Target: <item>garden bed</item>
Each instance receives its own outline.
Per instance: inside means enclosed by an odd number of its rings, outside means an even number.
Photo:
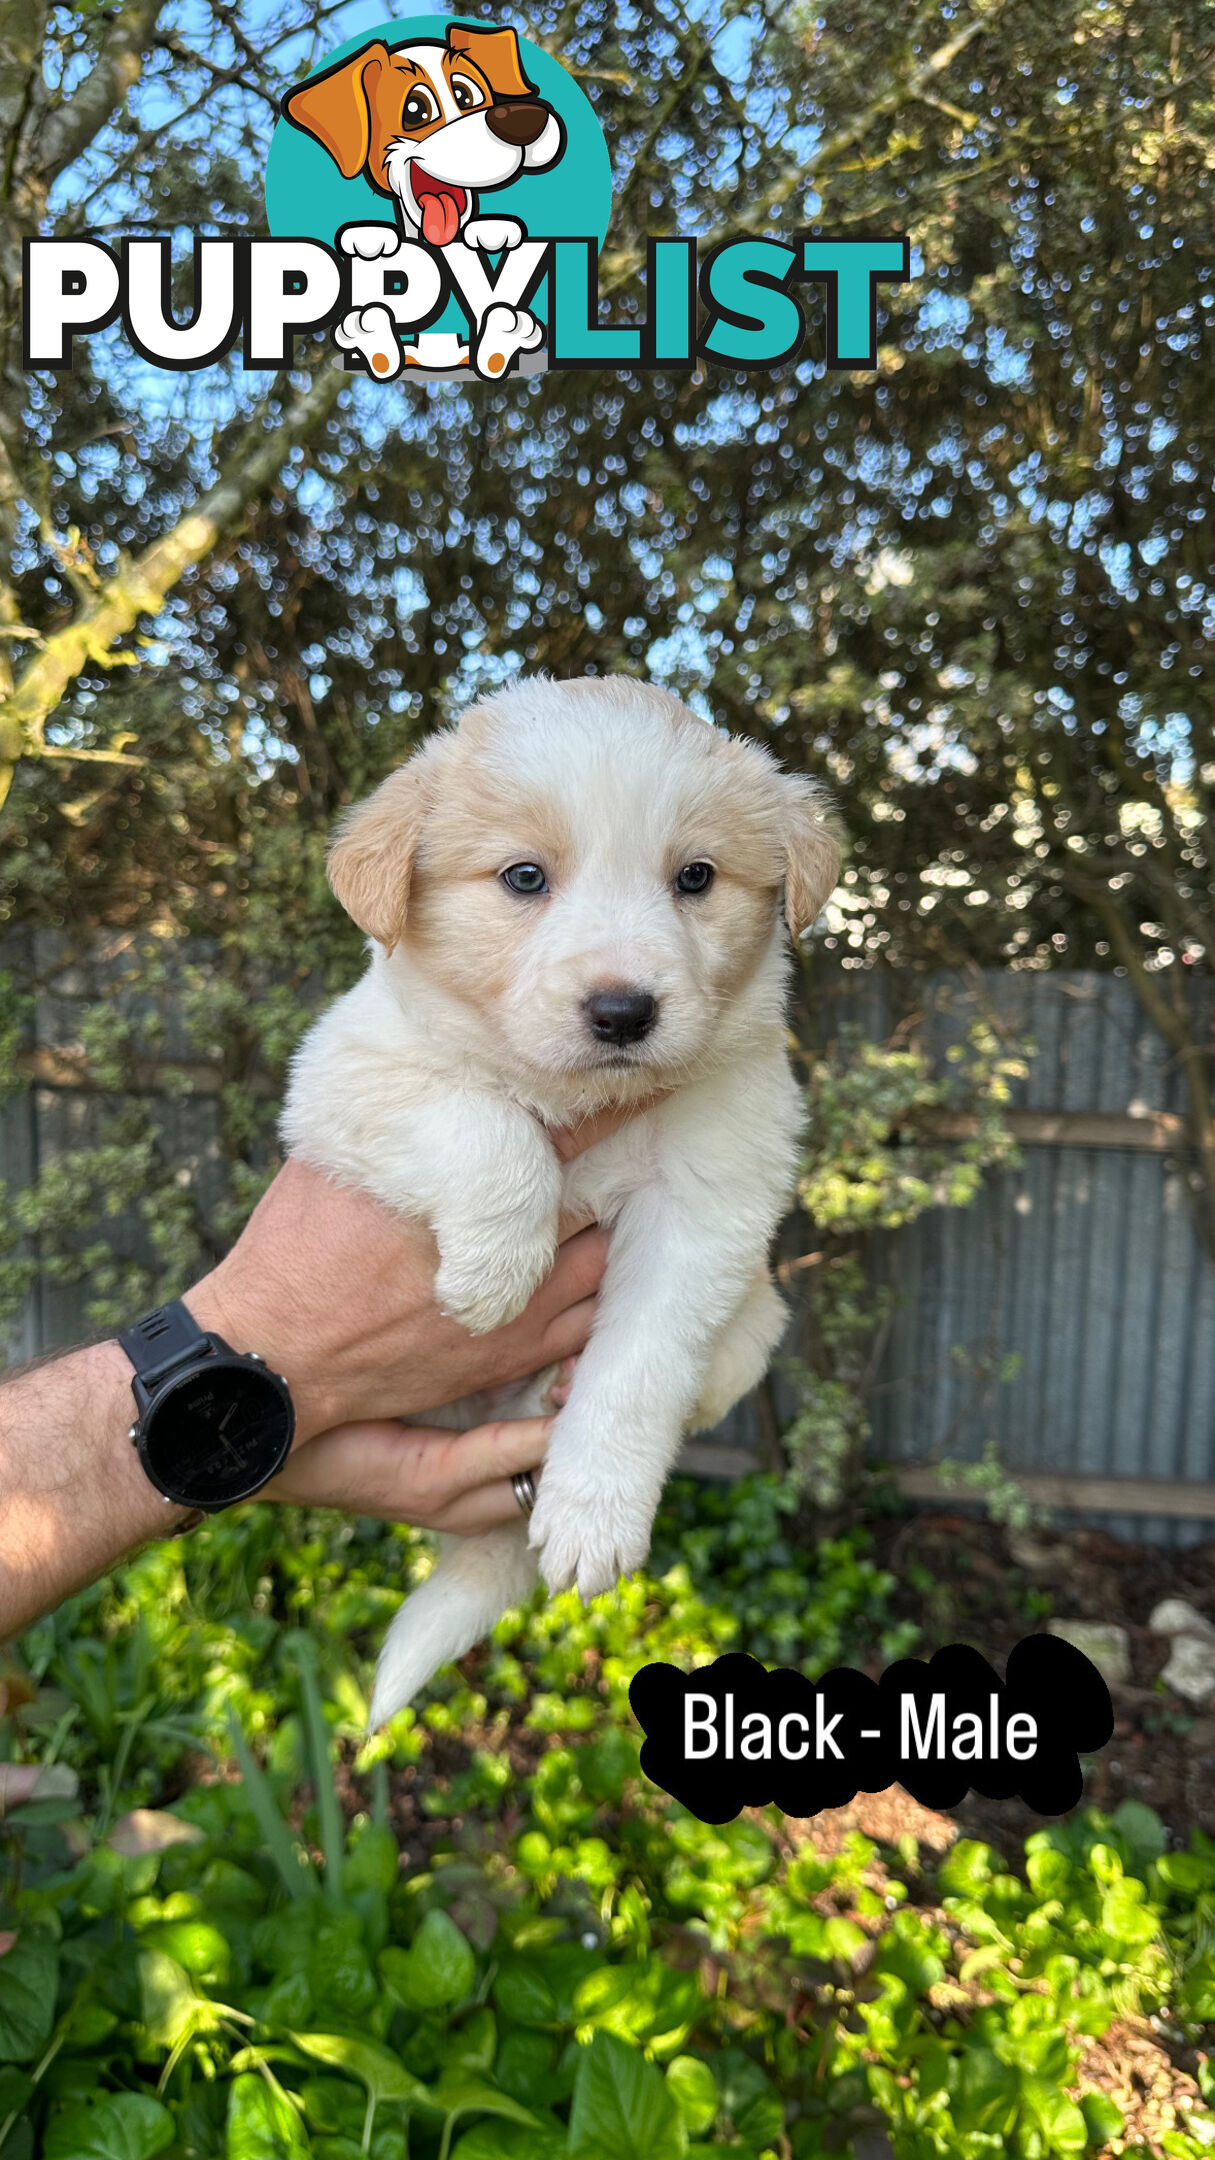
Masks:
[[[717,1829],[698,1823],[640,1777],[626,1684],[646,1657],[696,1661],[741,1646],[770,1662],[882,1664],[961,1634],[995,1656],[1045,1614],[1042,1591],[1002,1563],[996,1535],[967,1526],[969,1561],[947,1577],[932,1555],[961,1545],[947,1518],[883,1522],[801,1552],[781,1489],[757,1479],[727,1493],[677,1487],[663,1513],[652,1570],[585,1612],[571,1596],[518,1616],[370,1746],[362,1740],[372,1655],[423,1545],[408,1533],[257,1508],[155,1549],[33,1631],[23,1647],[39,1693],[2,1728],[8,1755],[54,1772],[3,1820],[7,1889],[0,1915],[0,2160],[74,2160],[119,2152],[155,2160],[672,2160],[720,2151],[736,2160],[977,2160],[996,2149],[1029,2160],[1090,2152],[1198,2160],[1215,2138],[1205,2040],[1215,2005],[1215,1845],[1154,1813],[1128,1785],[1109,1813],[1086,1806],[1062,1824],[978,1822],[921,1808],[896,1787],[802,1822],[759,1809]],[[915,1610],[879,1556],[901,1536],[940,1587]]]
[[[925,1652],[955,1639],[971,1642],[999,1665],[1017,1640],[1048,1617],[1120,1624],[1127,1633],[1131,1663],[1130,1682],[1112,1689],[1116,1721],[1113,1740],[1089,1765],[1085,1799],[1108,1811],[1126,1797],[1148,1804],[1183,1841],[1194,1826],[1215,1838],[1215,1703],[1196,1708],[1168,1690],[1162,1678],[1170,1643],[1146,1624],[1165,1598],[1181,1598],[1215,1622],[1215,1543],[1177,1550],[1120,1541],[1098,1530],[1042,1530],[1012,1535],[972,1515],[936,1511],[874,1521],[874,1553],[895,1576],[892,1609],[920,1627]],[[958,1808],[957,1819],[971,1833],[1016,1845],[1038,1824],[1020,1801],[991,1802],[972,1795]]]

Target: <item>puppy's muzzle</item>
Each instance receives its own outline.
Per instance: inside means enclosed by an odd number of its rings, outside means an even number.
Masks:
[[[601,1042],[617,1047],[623,1047],[640,1041],[652,1030],[657,1014],[657,1001],[650,993],[626,986],[617,986],[592,992],[583,1000],[583,1008],[592,1034]]]
[[[525,101],[499,101],[489,108],[485,116],[488,129],[498,139],[514,147],[523,148],[537,141],[543,133],[549,117],[549,107],[536,100],[530,99]]]

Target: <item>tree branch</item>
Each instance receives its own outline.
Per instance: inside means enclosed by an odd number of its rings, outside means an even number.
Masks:
[[[210,553],[218,539],[235,528],[250,503],[274,480],[288,451],[322,425],[335,404],[343,379],[340,369],[323,363],[313,381],[289,406],[278,425],[267,433],[259,415],[233,447],[226,472],[169,531],[106,581],[95,599],[61,630],[50,635],[7,701],[0,705],[0,805],[7,794],[16,762],[23,756],[44,755],[44,727],[71,684],[90,662],[110,662],[117,642],[134,629],[142,616],[158,614],[174,584]]]
[[[105,37],[95,64],[70,100],[47,115],[38,134],[36,164],[44,186],[48,187],[87,148],[115,111],[121,107],[142,70],[144,54],[165,0],[125,0]]]

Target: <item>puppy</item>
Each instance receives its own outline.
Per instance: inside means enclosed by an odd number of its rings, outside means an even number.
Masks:
[[[294,1061],[281,1131],[289,1149],[432,1227],[440,1252],[437,1297],[473,1333],[498,1327],[520,1311],[553,1263],[560,1210],[590,1211],[612,1234],[594,1327],[553,1430],[531,1520],[444,1545],[438,1565],[393,1622],[380,1661],[370,1721],[384,1723],[446,1662],[463,1654],[542,1579],[590,1599],[645,1562],[658,1497],[686,1431],[713,1426],[763,1375],[786,1315],[767,1273],[767,1249],[791,1191],[802,1111],[784,1042],[790,932],[795,938],[817,915],[837,880],[837,847],[816,785],[783,773],[761,746],[717,732],[665,691],[630,679],[522,680],[477,702],[454,729],[437,734],[343,823],[328,860],[335,894],[372,941],[369,971],[307,1034]],[[543,1129],[661,1092],[665,1097],[563,1169]],[[518,1391],[513,1414],[535,1414],[547,1376]]]
[[[565,145],[564,126],[523,72],[516,32],[448,24],[445,41],[421,41],[389,48],[380,39],[286,94],[282,109],[289,121],[321,143],[347,180],[363,173],[375,191],[393,200],[402,233],[442,253],[456,244],[491,252],[517,247],[526,234],[519,220],[478,216],[477,194],[511,184],[522,172],[546,170],[559,160]],[[384,380],[403,364],[447,365],[469,360],[469,350],[445,333],[421,333],[417,347],[403,356],[386,306],[352,307],[335,334],[340,345],[362,352],[370,370]],[[472,364],[487,380],[500,376],[518,352],[537,348],[544,329],[527,307],[488,306],[474,328]],[[345,226],[339,240],[346,253],[371,261],[398,252],[399,236],[384,224]]]

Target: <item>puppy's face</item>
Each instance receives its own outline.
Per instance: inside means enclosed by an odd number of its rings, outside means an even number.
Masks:
[[[357,920],[387,947],[399,943],[426,972],[476,1013],[516,1069],[549,1081],[570,1080],[607,1099],[679,1082],[711,1052],[729,1009],[772,941],[782,889],[795,930],[814,918],[835,882],[837,851],[810,783],[785,776],[758,746],[722,737],[663,692],[633,682],[588,680],[575,683],[521,683],[472,709],[453,735],[436,738],[351,820],[330,858],[334,887]]]
[[[294,124],[323,144],[348,179],[363,170],[374,187],[397,198],[407,222],[433,247],[449,246],[472,212],[474,192],[506,185],[525,170],[542,170],[558,159],[564,140],[561,124],[524,75],[516,32],[450,25],[445,45],[427,41],[388,49],[380,39],[288,93],[284,109]]]

